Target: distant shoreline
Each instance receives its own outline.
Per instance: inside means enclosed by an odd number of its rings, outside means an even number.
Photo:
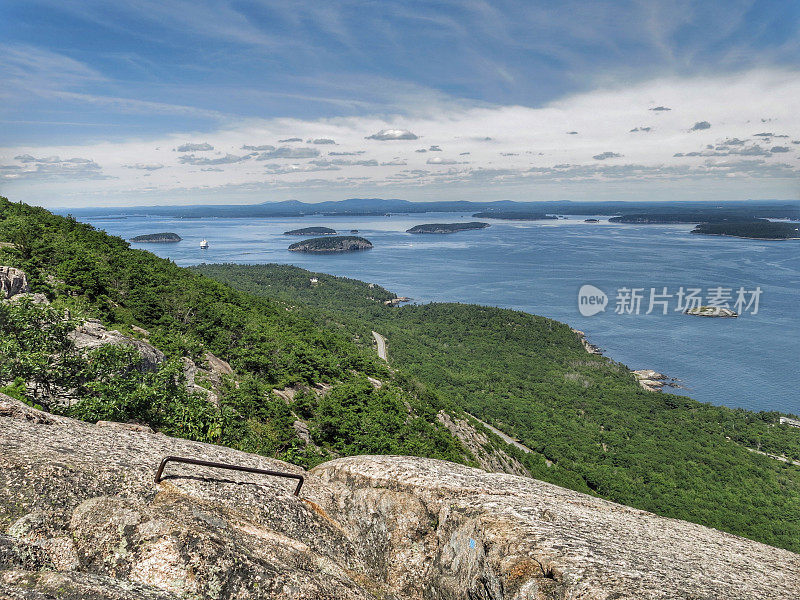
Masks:
[[[690,233],[694,234],[707,236],[728,237],[751,240],[766,241],[777,241],[796,240],[800,240],[800,237],[771,238],[766,238],[750,236],[742,236],[730,234],[716,233],[706,233],[698,231],[691,231]]]

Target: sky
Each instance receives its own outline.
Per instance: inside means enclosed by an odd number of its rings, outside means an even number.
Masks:
[[[84,0],[5,0],[0,3],[0,195],[48,207],[250,203],[296,199],[310,202],[357,197],[391,197],[412,200],[724,200],[800,198],[800,3],[795,0],[616,1],[413,1],[127,0],[123,2]]]

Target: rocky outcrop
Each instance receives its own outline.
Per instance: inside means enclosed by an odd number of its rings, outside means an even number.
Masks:
[[[206,352],[200,366],[186,356],[182,358],[185,380],[187,388],[190,392],[198,393],[206,396],[208,400],[218,406],[222,391],[222,385],[225,379],[233,375],[233,370],[228,363],[209,352]]]
[[[668,377],[665,375],[650,369],[631,370],[631,372],[634,376],[642,388],[649,391],[661,391]]]
[[[705,317],[720,318],[735,318],[739,315],[734,311],[728,308],[716,306],[700,306],[685,309],[683,312],[688,315]]]
[[[115,330],[107,330],[98,319],[86,319],[70,336],[76,348],[88,351],[109,344],[126,345],[135,348],[142,358],[140,368],[146,371],[155,371],[164,360],[165,356],[161,351],[145,341],[129,337]]]
[[[503,450],[493,446],[485,432],[478,431],[473,425],[464,419],[455,418],[444,411],[440,411],[437,415],[437,419],[443,425],[468,449],[482,469],[492,472],[500,472],[526,476],[531,475],[523,464]]]
[[[324,508],[341,519],[346,530],[361,536],[366,561],[386,581],[390,591],[409,598],[622,599],[771,599],[800,597],[800,556],[691,523],[665,518],[530,479],[502,474],[494,474],[438,461],[406,457],[349,457],[325,463],[311,471],[334,491]]]
[[[20,294],[25,294],[29,292],[29,288],[26,275],[22,270],[7,266],[0,266],[0,299],[7,299]]]
[[[602,355],[602,351],[599,347],[592,344],[586,339],[586,334],[582,331],[575,329],[571,330],[577,335],[580,342],[583,346],[587,353],[591,354]]]
[[[164,456],[173,454],[299,473],[301,469],[285,463],[224,448],[108,425],[100,427],[42,413],[0,396],[0,529],[8,543],[0,547],[0,598],[44,598],[59,580],[71,580],[71,588],[84,590],[83,598],[322,598],[371,599],[373,583],[358,560],[354,540],[312,500],[321,493],[319,481],[309,481],[303,489],[303,500],[292,495],[293,484],[283,479],[181,465],[170,465],[163,483],[153,483],[155,468]]]
[[[154,484],[153,474],[162,456],[175,455],[301,473],[299,468],[275,460],[110,423],[98,426],[43,413],[0,395],[0,598],[174,599],[181,598],[249,599],[262,598],[567,599],[796,599],[800,593],[800,556],[686,522],[667,519],[527,478],[497,474],[430,459],[366,456],[337,459],[309,471],[299,499],[292,494],[293,482],[273,477],[171,463],[161,484]]]

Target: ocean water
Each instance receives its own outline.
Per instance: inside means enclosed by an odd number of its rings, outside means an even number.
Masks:
[[[633,225],[608,223],[605,216],[598,225],[583,222],[592,215],[545,222],[492,221],[490,228],[447,235],[411,235],[404,231],[417,223],[473,221],[469,214],[429,214],[370,217],[318,217],[250,219],[180,219],[132,214],[124,218],[87,218],[94,226],[127,239],[140,234],[168,231],[178,233],[184,241],[174,244],[132,244],[185,266],[206,262],[281,263],[377,283],[416,302],[455,301],[513,308],[556,319],[585,332],[589,341],[601,348],[606,355],[634,369],[651,368],[677,379],[681,388],[674,391],[704,402],[751,409],[800,413],[800,397],[797,380],[800,351],[800,241],[760,241],[690,234],[692,225]],[[735,319],[711,319],[680,314],[675,297],[667,299],[668,314],[664,315],[660,306],[647,315],[651,287],[674,295],[681,288],[700,288],[705,297],[709,288],[722,287],[749,291],[761,288],[757,315],[751,309]],[[300,237],[281,235],[284,231],[307,226],[327,226],[347,235],[352,228],[374,243],[374,250],[336,255],[314,255],[289,252],[286,247]],[[589,283],[609,295],[606,310],[589,317],[578,311],[578,289]],[[640,314],[616,314],[619,288],[644,289]],[[208,251],[198,248],[203,237],[211,243]]]

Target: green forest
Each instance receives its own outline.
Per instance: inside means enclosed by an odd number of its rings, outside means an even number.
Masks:
[[[355,342],[350,334],[335,327],[320,327],[304,308],[282,300],[257,297],[190,271],[75,220],[0,198],[0,264],[20,268],[27,274],[32,292],[47,296],[49,305],[26,300],[0,303],[0,391],[36,406],[91,421],[104,420],[144,422],[167,434],[221,444],[282,459],[308,467],[343,454],[411,454],[471,463],[471,455],[437,422],[436,412],[445,406],[437,396],[388,369],[371,348]],[[138,368],[138,353],[123,346],[104,346],[87,354],[78,351],[67,334],[85,318],[100,319],[106,327],[139,338],[136,327],[148,331],[148,340],[168,357],[154,373]],[[201,363],[206,350],[231,363],[237,380],[228,381],[218,407],[187,391],[180,359],[188,358]],[[315,445],[305,446],[291,426],[299,414],[307,421]],[[59,390],[71,390],[80,400],[68,407],[53,401]],[[297,391],[290,405],[271,390],[289,387]],[[311,390],[319,382],[331,387],[323,398]],[[372,385],[368,377],[382,382],[380,389]]]
[[[379,286],[282,265],[201,265],[194,270],[259,296],[307,304],[318,324],[334,323],[365,340],[373,329],[387,337],[390,364],[407,372],[454,405],[516,437],[536,452],[530,455],[510,448],[536,478],[667,516],[689,520],[790,549],[800,551],[800,468],[753,452],[747,448],[800,460],[800,430],[777,424],[779,414],[714,406],[676,395],[643,391],[626,367],[607,358],[586,353],[577,335],[565,324],[523,312],[465,304],[431,304],[389,308],[382,301],[395,296]],[[309,277],[317,277],[319,283],[310,285]]]
[[[0,391],[39,407],[90,421],[105,419],[146,423],[168,434],[221,444],[286,460],[307,467],[337,456],[366,453],[419,455],[473,464],[475,459],[436,420],[437,411],[465,412],[496,426],[535,450],[530,454],[506,447],[536,478],[672,517],[685,519],[800,552],[800,468],[750,451],[757,450],[800,460],[800,430],[776,424],[778,415],[705,405],[682,396],[643,391],[625,367],[605,357],[587,354],[576,334],[564,323],[517,311],[456,303],[388,307],[383,303],[396,295],[378,285],[277,265],[203,265],[187,270],[75,220],[0,198],[0,263],[26,271],[33,292],[47,296],[47,304],[28,299],[0,303]],[[138,355],[125,346],[107,346],[85,353],[75,348],[68,332],[88,317],[132,337],[145,337],[167,356],[155,371],[143,368]],[[188,358],[200,364],[207,351],[231,363],[235,374],[224,384],[218,407],[186,389],[181,361]],[[377,359],[371,331],[387,336],[390,364]],[[292,425],[297,417],[307,422],[313,445],[302,444]],[[53,401],[62,390],[72,390],[78,401],[65,405]],[[288,388],[296,392],[288,402],[272,391]],[[326,394],[313,391],[324,383]]]

